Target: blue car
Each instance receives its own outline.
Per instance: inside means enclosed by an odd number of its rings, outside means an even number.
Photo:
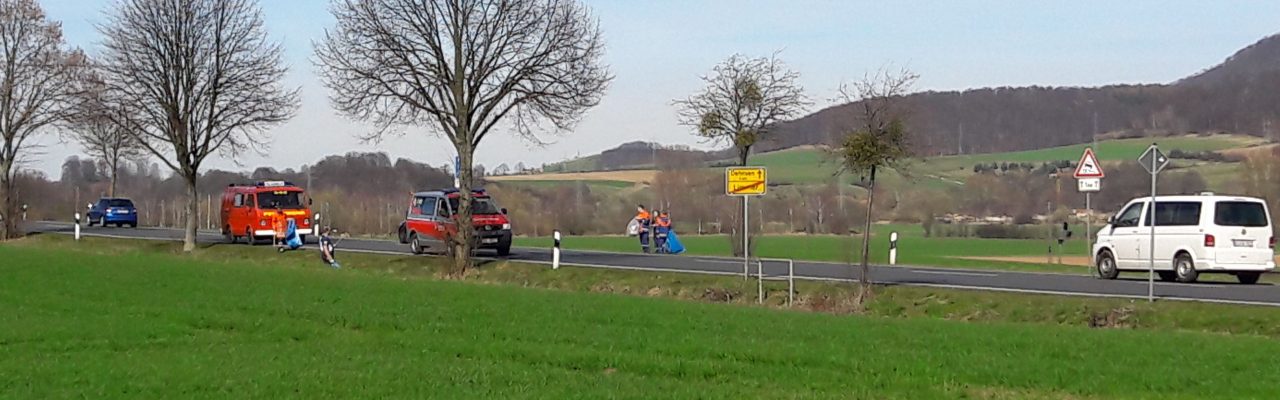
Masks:
[[[127,225],[130,227],[136,227],[138,222],[137,210],[131,200],[123,198],[102,198],[91,208],[87,215],[88,225],[91,226],[97,224],[105,227],[110,224],[120,227]]]

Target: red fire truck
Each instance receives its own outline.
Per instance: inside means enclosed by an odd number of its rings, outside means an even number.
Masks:
[[[221,232],[231,244],[244,237],[250,245],[256,244],[258,239],[270,238],[276,234],[275,218],[278,210],[283,213],[287,220],[293,220],[297,226],[297,233],[305,240],[305,236],[313,233],[313,217],[309,208],[311,201],[306,197],[303,189],[285,181],[265,181],[250,185],[233,184],[224,189],[221,204]]]
[[[418,254],[429,252],[446,252],[450,238],[457,234],[457,219],[456,214],[459,205],[460,193],[455,189],[418,192],[414,194],[406,219],[400,226],[398,232],[401,243],[409,244],[413,253]],[[472,225],[475,231],[475,246],[482,249],[495,249],[500,257],[509,255],[512,242],[511,226],[506,214],[506,209],[498,208],[494,200],[482,189],[474,189],[473,193],[472,210]]]

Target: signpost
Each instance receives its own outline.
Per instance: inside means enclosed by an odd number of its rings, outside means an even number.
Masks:
[[[1101,190],[1101,180],[1106,176],[1100,165],[1092,148],[1086,148],[1081,158],[1073,175],[1077,179],[1078,185],[1078,191],[1085,193],[1086,201],[1086,247],[1089,254],[1089,259],[1093,260],[1092,251],[1093,242],[1091,225],[1092,219],[1091,194]]]
[[[743,246],[744,268],[744,278],[749,278],[749,197],[764,195],[767,191],[767,172],[765,167],[728,167],[725,174],[726,184],[726,194],[732,196],[738,196],[742,198],[743,206]]]
[[[1160,151],[1157,144],[1153,143],[1139,158],[1139,163],[1151,174],[1151,200],[1148,207],[1150,211],[1146,214],[1152,218],[1149,222],[1150,230],[1149,267],[1149,283],[1148,298],[1149,302],[1154,301],[1154,276],[1155,254],[1155,231],[1156,225],[1155,216],[1157,189],[1157,176],[1169,163],[1168,157]]]

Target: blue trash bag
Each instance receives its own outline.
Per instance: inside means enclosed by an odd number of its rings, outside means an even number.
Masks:
[[[669,230],[667,237],[667,249],[670,254],[679,254],[685,251],[685,248],[679,240],[674,230]]]
[[[297,226],[295,220],[289,219],[287,223],[287,230],[285,238],[285,245],[291,250],[295,250],[303,246],[303,243],[300,236],[297,231]]]

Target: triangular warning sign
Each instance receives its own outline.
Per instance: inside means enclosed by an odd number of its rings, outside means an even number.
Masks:
[[[1078,179],[1087,178],[1103,178],[1105,175],[1091,147],[1086,149],[1080,160],[1073,176]]]

